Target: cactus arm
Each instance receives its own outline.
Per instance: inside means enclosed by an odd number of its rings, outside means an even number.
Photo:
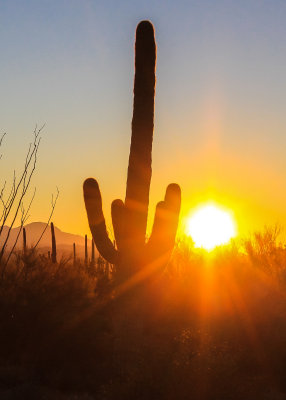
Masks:
[[[83,188],[85,204],[88,218],[89,225],[95,244],[100,254],[109,262],[115,264],[118,262],[119,255],[108,236],[104,217],[102,209],[102,201],[99,187],[97,181],[91,178],[87,178],[84,183]]]
[[[125,229],[126,217],[126,209],[124,204],[122,200],[118,199],[117,199],[112,202],[111,208],[111,212],[113,228],[116,244],[119,251],[123,250],[126,244],[126,233]]]
[[[132,237],[132,240],[135,245],[144,245],[145,239],[149,199],[149,193],[152,170],[151,170],[154,115],[155,75],[156,50],[153,25],[148,21],[143,21],[138,25],[136,33],[135,56],[134,102],[133,107],[132,132],[128,171],[125,204],[127,209],[128,221],[127,226],[128,236]]]
[[[172,213],[171,215],[175,218],[176,215],[176,220],[178,223],[178,218],[181,206],[181,190],[179,185],[175,183],[170,183],[172,184],[169,184],[166,190],[165,197],[164,201],[165,201],[168,210]]]
[[[167,216],[167,221],[168,221],[166,229],[166,233],[168,240],[169,246],[173,247],[175,243],[175,240],[178,226],[180,210],[181,206],[181,190],[178,184],[173,183],[169,184],[166,190],[165,199],[164,201],[166,206]]]
[[[180,187],[176,184],[171,184],[167,187],[164,201],[158,203],[156,209],[153,227],[151,235],[146,247],[147,253],[149,253],[149,258],[162,254],[167,253],[172,250],[175,242],[176,235],[178,224],[181,201],[181,192]]]
[[[151,236],[150,237],[148,241],[147,246],[149,245],[149,247],[154,244],[156,246],[161,237],[164,232],[163,231],[163,225],[165,210],[165,203],[164,201],[160,201],[156,206],[155,214],[154,219]]]

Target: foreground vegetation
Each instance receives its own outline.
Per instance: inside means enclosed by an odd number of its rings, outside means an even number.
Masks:
[[[216,250],[209,255],[194,249],[189,241],[181,240],[177,245],[171,261],[163,274],[153,274],[147,281],[123,286],[118,290],[113,287],[112,275],[84,263],[61,262],[56,264],[33,251],[14,255],[1,281],[0,294],[0,399],[218,399],[286,399],[285,367],[286,359],[286,294],[286,247],[277,243],[275,229],[256,234],[242,245],[235,244]]]

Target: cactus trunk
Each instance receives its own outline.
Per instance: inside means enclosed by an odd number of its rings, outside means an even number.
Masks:
[[[126,226],[126,235],[132,238],[133,246],[137,247],[145,245],[145,239],[147,222],[150,186],[152,170],[151,166],[152,160],[152,150],[154,119],[155,74],[156,54],[156,50],[153,26],[150,23],[144,22],[137,27],[135,50],[135,67],[134,90],[134,96],[131,143],[128,170],[125,202],[127,223]]]

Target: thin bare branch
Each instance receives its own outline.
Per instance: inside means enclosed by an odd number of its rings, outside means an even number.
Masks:
[[[36,243],[33,248],[34,250],[37,247],[41,240],[50,223],[51,219],[53,215],[54,211],[59,195],[59,190],[57,186],[57,193],[55,199],[54,198],[52,193],[51,207],[51,211],[47,222],[45,227],[40,236],[37,242]]]
[[[18,232],[17,236],[12,247],[5,263],[4,267],[6,267],[10,259],[11,255],[12,255],[17,244],[24,225],[29,217],[29,214],[28,214],[32,204],[35,197],[36,192],[36,188],[35,187],[34,192],[28,206],[27,210],[26,211],[22,202],[21,207],[21,223],[20,228]]]
[[[3,133],[0,138],[0,147],[1,147],[3,140],[6,134],[7,133]],[[0,154],[0,160],[2,158],[2,154]]]
[[[13,182],[10,195],[5,203],[4,212],[0,229],[0,236],[1,236],[4,226],[16,200],[18,204],[16,214],[18,215],[19,204],[20,204],[22,199],[25,195],[29,186],[32,176],[34,172],[37,160],[37,153],[39,148],[41,137],[39,136],[44,126],[37,130],[37,127],[34,131],[34,139],[33,143],[29,145],[28,153],[26,157],[23,171],[17,184],[16,181],[16,175],[14,170]],[[22,185],[22,193],[19,200],[17,200],[17,195]],[[32,163],[32,170],[29,172],[29,168]],[[1,260],[1,254],[0,257]]]
[[[22,209],[21,226],[22,226],[28,217],[28,213],[35,195],[35,191],[26,213],[23,207],[23,200],[26,195],[30,185],[32,177],[36,168],[37,160],[37,155],[41,139],[41,132],[44,126],[38,129],[36,125],[34,132],[34,139],[32,143],[30,143],[27,154],[25,159],[24,168],[18,182],[17,181],[15,171],[14,171],[12,187],[8,199],[4,202],[3,197],[5,186],[1,192],[1,196],[0,200],[4,209],[3,210],[1,218],[0,237],[2,233],[8,217],[11,216],[13,206],[15,205],[15,209],[13,212],[12,221],[9,225],[9,228],[0,252],[0,262],[2,260],[11,232],[19,213]],[[14,244],[13,249],[16,245],[18,238]],[[10,252],[8,259],[8,261],[11,255]]]

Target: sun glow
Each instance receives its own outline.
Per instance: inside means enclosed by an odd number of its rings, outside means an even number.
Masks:
[[[227,211],[214,204],[208,204],[198,208],[187,220],[186,229],[187,235],[191,236],[194,242],[196,247],[202,247],[209,251],[215,248],[216,246],[226,244],[236,235],[236,228],[234,220],[230,212]]]

